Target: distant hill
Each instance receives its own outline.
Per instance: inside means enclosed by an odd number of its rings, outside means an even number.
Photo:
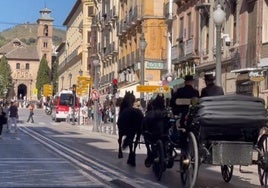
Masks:
[[[23,42],[29,45],[35,45],[37,41],[37,24],[34,24],[28,23],[26,24],[21,24],[9,29],[3,30],[5,31],[0,32],[0,47],[12,40],[12,39],[17,38],[21,40]],[[53,44],[56,46],[60,44],[61,42],[65,40],[66,32],[66,31],[55,28],[53,30]]]

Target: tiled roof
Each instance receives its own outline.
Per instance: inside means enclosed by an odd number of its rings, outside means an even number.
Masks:
[[[37,46],[29,46],[22,42],[18,39],[13,39],[13,40],[0,48],[0,54],[6,55],[7,59],[20,59],[35,60],[39,60],[38,52],[37,50]]]

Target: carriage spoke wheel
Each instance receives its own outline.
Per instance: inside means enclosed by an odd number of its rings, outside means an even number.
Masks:
[[[187,149],[185,152],[186,154],[181,156],[180,165],[181,171],[181,179],[184,186],[188,188],[193,188],[195,184],[197,178],[198,170],[198,147],[195,135],[191,132],[189,132],[187,139]]]
[[[268,187],[267,185],[268,175],[268,136],[267,134],[263,134],[265,135],[262,135],[258,142],[258,148],[259,148],[261,152],[258,155],[258,172],[260,183],[260,184],[266,188]]]
[[[158,181],[160,181],[163,173],[165,170],[165,164],[164,153],[164,149],[163,142],[160,140],[158,140],[155,147],[153,165],[153,170],[156,177]]]
[[[229,182],[231,180],[233,173],[233,165],[222,165],[221,168],[221,172],[223,179],[225,182]]]

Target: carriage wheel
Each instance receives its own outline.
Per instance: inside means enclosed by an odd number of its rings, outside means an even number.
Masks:
[[[187,148],[185,152],[187,154],[182,154],[180,162],[181,174],[181,178],[183,185],[187,186],[185,187],[193,188],[195,184],[197,178],[198,170],[198,165],[199,161],[198,156],[198,147],[195,135],[191,132],[189,132],[187,139]]]
[[[261,152],[258,155],[258,172],[260,183],[262,186],[265,185],[265,188],[267,187],[268,173],[268,136],[267,134],[263,134],[265,135],[262,135],[258,142],[258,148],[259,148]]]
[[[233,173],[233,165],[222,165],[221,168],[221,172],[223,179],[225,182],[229,182],[231,180]]]
[[[153,165],[153,170],[158,181],[160,181],[163,173],[165,170],[164,148],[162,140],[158,140],[155,146]]]

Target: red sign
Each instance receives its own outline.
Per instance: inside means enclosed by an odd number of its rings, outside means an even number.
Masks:
[[[97,89],[93,89],[91,92],[90,97],[91,95],[91,99],[96,100],[98,100],[100,96],[99,91]]]

